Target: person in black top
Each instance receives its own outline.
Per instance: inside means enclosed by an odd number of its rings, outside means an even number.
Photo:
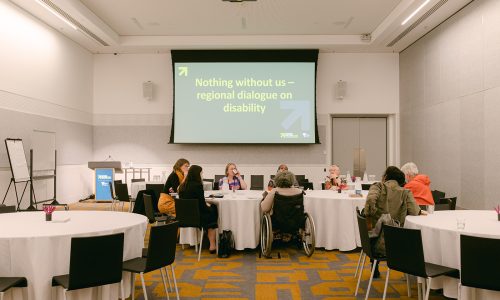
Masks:
[[[216,252],[216,232],[218,217],[218,211],[215,205],[210,205],[205,202],[202,179],[202,168],[197,165],[192,165],[189,169],[188,173],[184,181],[180,184],[178,189],[179,193],[179,202],[183,199],[198,199],[198,204],[200,212],[200,221],[203,227],[207,229],[207,233],[210,244],[210,248],[209,249],[212,254]]]
[[[174,164],[172,173],[169,176],[164,186],[159,198],[158,205],[158,210],[160,213],[167,214],[174,216],[176,215],[175,208],[175,204],[174,200],[170,195],[170,193],[176,193],[178,188],[179,184],[183,182],[189,168],[189,161],[185,159],[181,158]]]

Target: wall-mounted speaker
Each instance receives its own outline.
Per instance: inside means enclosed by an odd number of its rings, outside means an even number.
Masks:
[[[143,82],[143,97],[147,100],[152,100],[153,98],[153,82],[151,81],[145,81],[147,82]]]
[[[346,95],[346,87],[347,83],[344,81],[340,80],[336,83],[335,88],[335,95],[336,99],[343,100]]]

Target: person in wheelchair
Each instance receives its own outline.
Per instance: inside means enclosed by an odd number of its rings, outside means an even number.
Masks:
[[[273,188],[266,196],[261,203],[261,209],[264,214],[261,226],[261,246],[262,254],[268,258],[271,251],[271,246],[274,239],[280,239],[285,242],[290,241],[295,235],[298,241],[302,243],[307,256],[311,256],[314,251],[315,241],[313,220],[308,214],[304,212],[303,199],[303,190],[292,186],[295,180],[295,175],[288,171],[284,171],[277,174],[275,178],[276,188]]]

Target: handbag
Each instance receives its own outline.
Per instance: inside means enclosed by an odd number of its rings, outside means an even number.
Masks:
[[[223,230],[223,232],[219,234],[218,256],[220,258],[229,258],[233,249],[234,249],[234,239],[231,230]]]
[[[165,193],[161,193],[160,196],[158,203],[158,208],[159,212],[165,214],[170,215],[174,217],[176,216],[175,206],[175,202],[173,198],[173,197],[168,194]]]

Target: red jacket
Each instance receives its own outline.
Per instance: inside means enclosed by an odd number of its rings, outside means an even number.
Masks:
[[[417,204],[420,205],[434,205],[434,202],[430,188],[430,178],[426,175],[420,174],[416,176],[409,182],[403,187],[411,191]]]

